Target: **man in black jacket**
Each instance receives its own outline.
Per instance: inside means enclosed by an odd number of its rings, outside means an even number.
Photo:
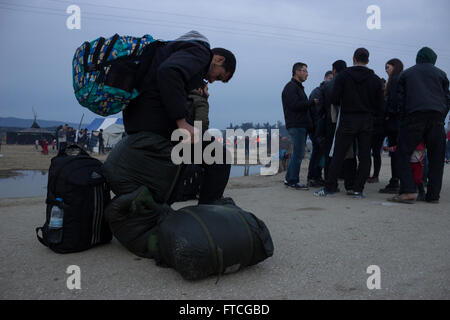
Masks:
[[[114,193],[119,195],[133,192],[143,185],[147,187],[156,201],[170,203],[173,198],[172,192],[175,188],[177,180],[183,167],[172,163],[171,154],[174,145],[171,141],[172,132],[178,128],[187,129],[193,141],[199,131],[187,122],[188,93],[193,89],[201,87],[204,79],[211,83],[215,81],[229,82],[236,68],[236,58],[230,51],[220,48],[211,49],[207,38],[194,30],[173,41],[156,48],[151,61],[145,60],[145,51],[137,74],[145,75],[137,86],[140,95],[129,104],[123,112],[124,125],[127,136],[113,150],[104,165],[106,177]],[[215,164],[209,165],[203,164],[204,174],[199,200],[201,204],[213,203],[221,198],[228,181],[230,170],[230,164]]]
[[[302,190],[308,190],[307,185],[299,183],[299,178],[301,163],[305,154],[306,139],[308,133],[313,127],[310,108],[320,102],[317,98],[309,101],[304,91],[303,83],[308,77],[307,65],[299,62],[294,64],[292,71],[292,77],[291,81],[287,83],[282,92],[282,102],[286,125],[294,147],[292,156],[289,163],[285,179],[285,185],[292,188]]]
[[[335,79],[338,74],[344,70],[347,66],[346,62],[342,60],[336,60],[332,65],[333,78],[330,82],[325,83],[322,89],[320,98],[322,109],[323,114],[322,116],[323,126],[320,126],[319,139],[322,150],[325,156],[325,165],[324,169],[325,179],[327,178],[328,174],[330,161],[331,159],[329,155],[333,143],[336,126],[337,118],[337,106],[332,105],[331,101],[333,88]]]
[[[416,189],[409,163],[411,155],[419,143],[423,141],[427,149],[429,164],[427,191],[425,201],[435,203],[439,201],[443,175],[445,151],[445,137],[444,122],[449,110],[450,106],[449,81],[445,72],[434,66],[437,59],[436,53],[428,47],[424,47],[418,53],[416,59],[416,65],[402,72],[398,84],[398,95],[400,112],[403,116],[400,122],[399,140],[397,149],[398,155],[398,164],[400,180],[400,194],[389,200],[400,202],[413,202],[416,198]]]
[[[364,185],[370,173],[370,155],[371,137],[373,128],[374,116],[379,113],[382,108],[383,98],[382,86],[380,78],[374,74],[373,70],[366,67],[369,61],[369,53],[365,48],[360,48],[355,51],[353,58],[354,66],[343,70],[335,79],[333,89],[331,102],[335,105],[340,105],[339,117],[335,137],[335,146],[328,176],[326,180],[325,187],[315,192],[316,196],[326,196],[337,191],[338,184],[337,180],[344,161],[345,156],[349,148],[356,139],[358,149],[359,165],[352,195],[356,198],[362,198]]]
[[[324,113],[323,107],[320,98],[325,84],[333,79],[333,71],[327,71],[324,77],[324,81],[310,93],[309,100],[312,101],[315,99],[319,99],[320,103],[317,105],[312,107],[311,111],[311,115],[313,123],[313,130],[310,135],[310,137],[312,144],[312,148],[308,170],[308,187],[318,187],[323,186],[324,181],[322,177],[322,168],[320,165],[321,160],[323,156],[323,153],[320,147],[319,136],[322,130],[324,123],[323,119]]]

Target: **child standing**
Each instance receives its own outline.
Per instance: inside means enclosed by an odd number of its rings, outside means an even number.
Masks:
[[[420,142],[417,146],[410,159],[410,164],[413,176],[414,181],[417,187],[418,191],[417,201],[425,201],[425,192],[423,183],[424,161],[426,149],[424,143]],[[391,152],[396,152],[397,145],[392,147],[384,147],[383,150]]]

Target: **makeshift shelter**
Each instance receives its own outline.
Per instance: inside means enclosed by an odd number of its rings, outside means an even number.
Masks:
[[[108,127],[113,124],[122,125],[123,127],[123,119],[121,118],[96,118],[87,126],[88,132],[94,131],[98,131],[101,129],[105,130]]]
[[[40,128],[35,119],[31,127],[26,129],[20,130],[16,132],[7,132],[7,138],[8,136],[7,143],[10,144],[35,144],[35,140],[39,140],[40,143],[44,138],[50,143],[55,137],[55,132],[47,129]]]
[[[103,130],[104,146],[108,149],[114,147],[122,138],[125,132],[122,118],[96,118],[86,127],[89,133],[95,132],[94,133],[95,138],[91,140],[95,143],[91,147],[94,152],[98,152],[98,140],[96,137],[101,128]]]
[[[121,125],[116,123],[111,125],[104,129],[103,133],[104,139],[104,143],[106,148],[113,148],[122,138],[124,134],[124,128],[123,124]]]

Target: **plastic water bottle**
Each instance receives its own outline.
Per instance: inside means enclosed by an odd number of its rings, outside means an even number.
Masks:
[[[62,228],[63,224],[63,218],[64,214],[63,209],[56,205],[54,205],[51,210],[50,220],[49,224],[49,228],[54,229],[58,229]],[[61,203],[62,203],[62,199],[60,198],[56,198],[57,201]]]

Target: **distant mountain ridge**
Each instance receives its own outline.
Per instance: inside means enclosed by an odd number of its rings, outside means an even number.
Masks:
[[[12,117],[0,117],[0,127],[4,127],[25,128],[30,128],[32,125],[34,120],[32,119],[24,119]],[[64,125],[66,123],[70,126],[76,128],[78,128],[78,124],[73,123],[69,122],[59,121],[47,120],[37,119],[36,121],[37,123],[41,128],[56,127],[60,125]],[[82,126],[87,125],[87,123],[83,122]]]

